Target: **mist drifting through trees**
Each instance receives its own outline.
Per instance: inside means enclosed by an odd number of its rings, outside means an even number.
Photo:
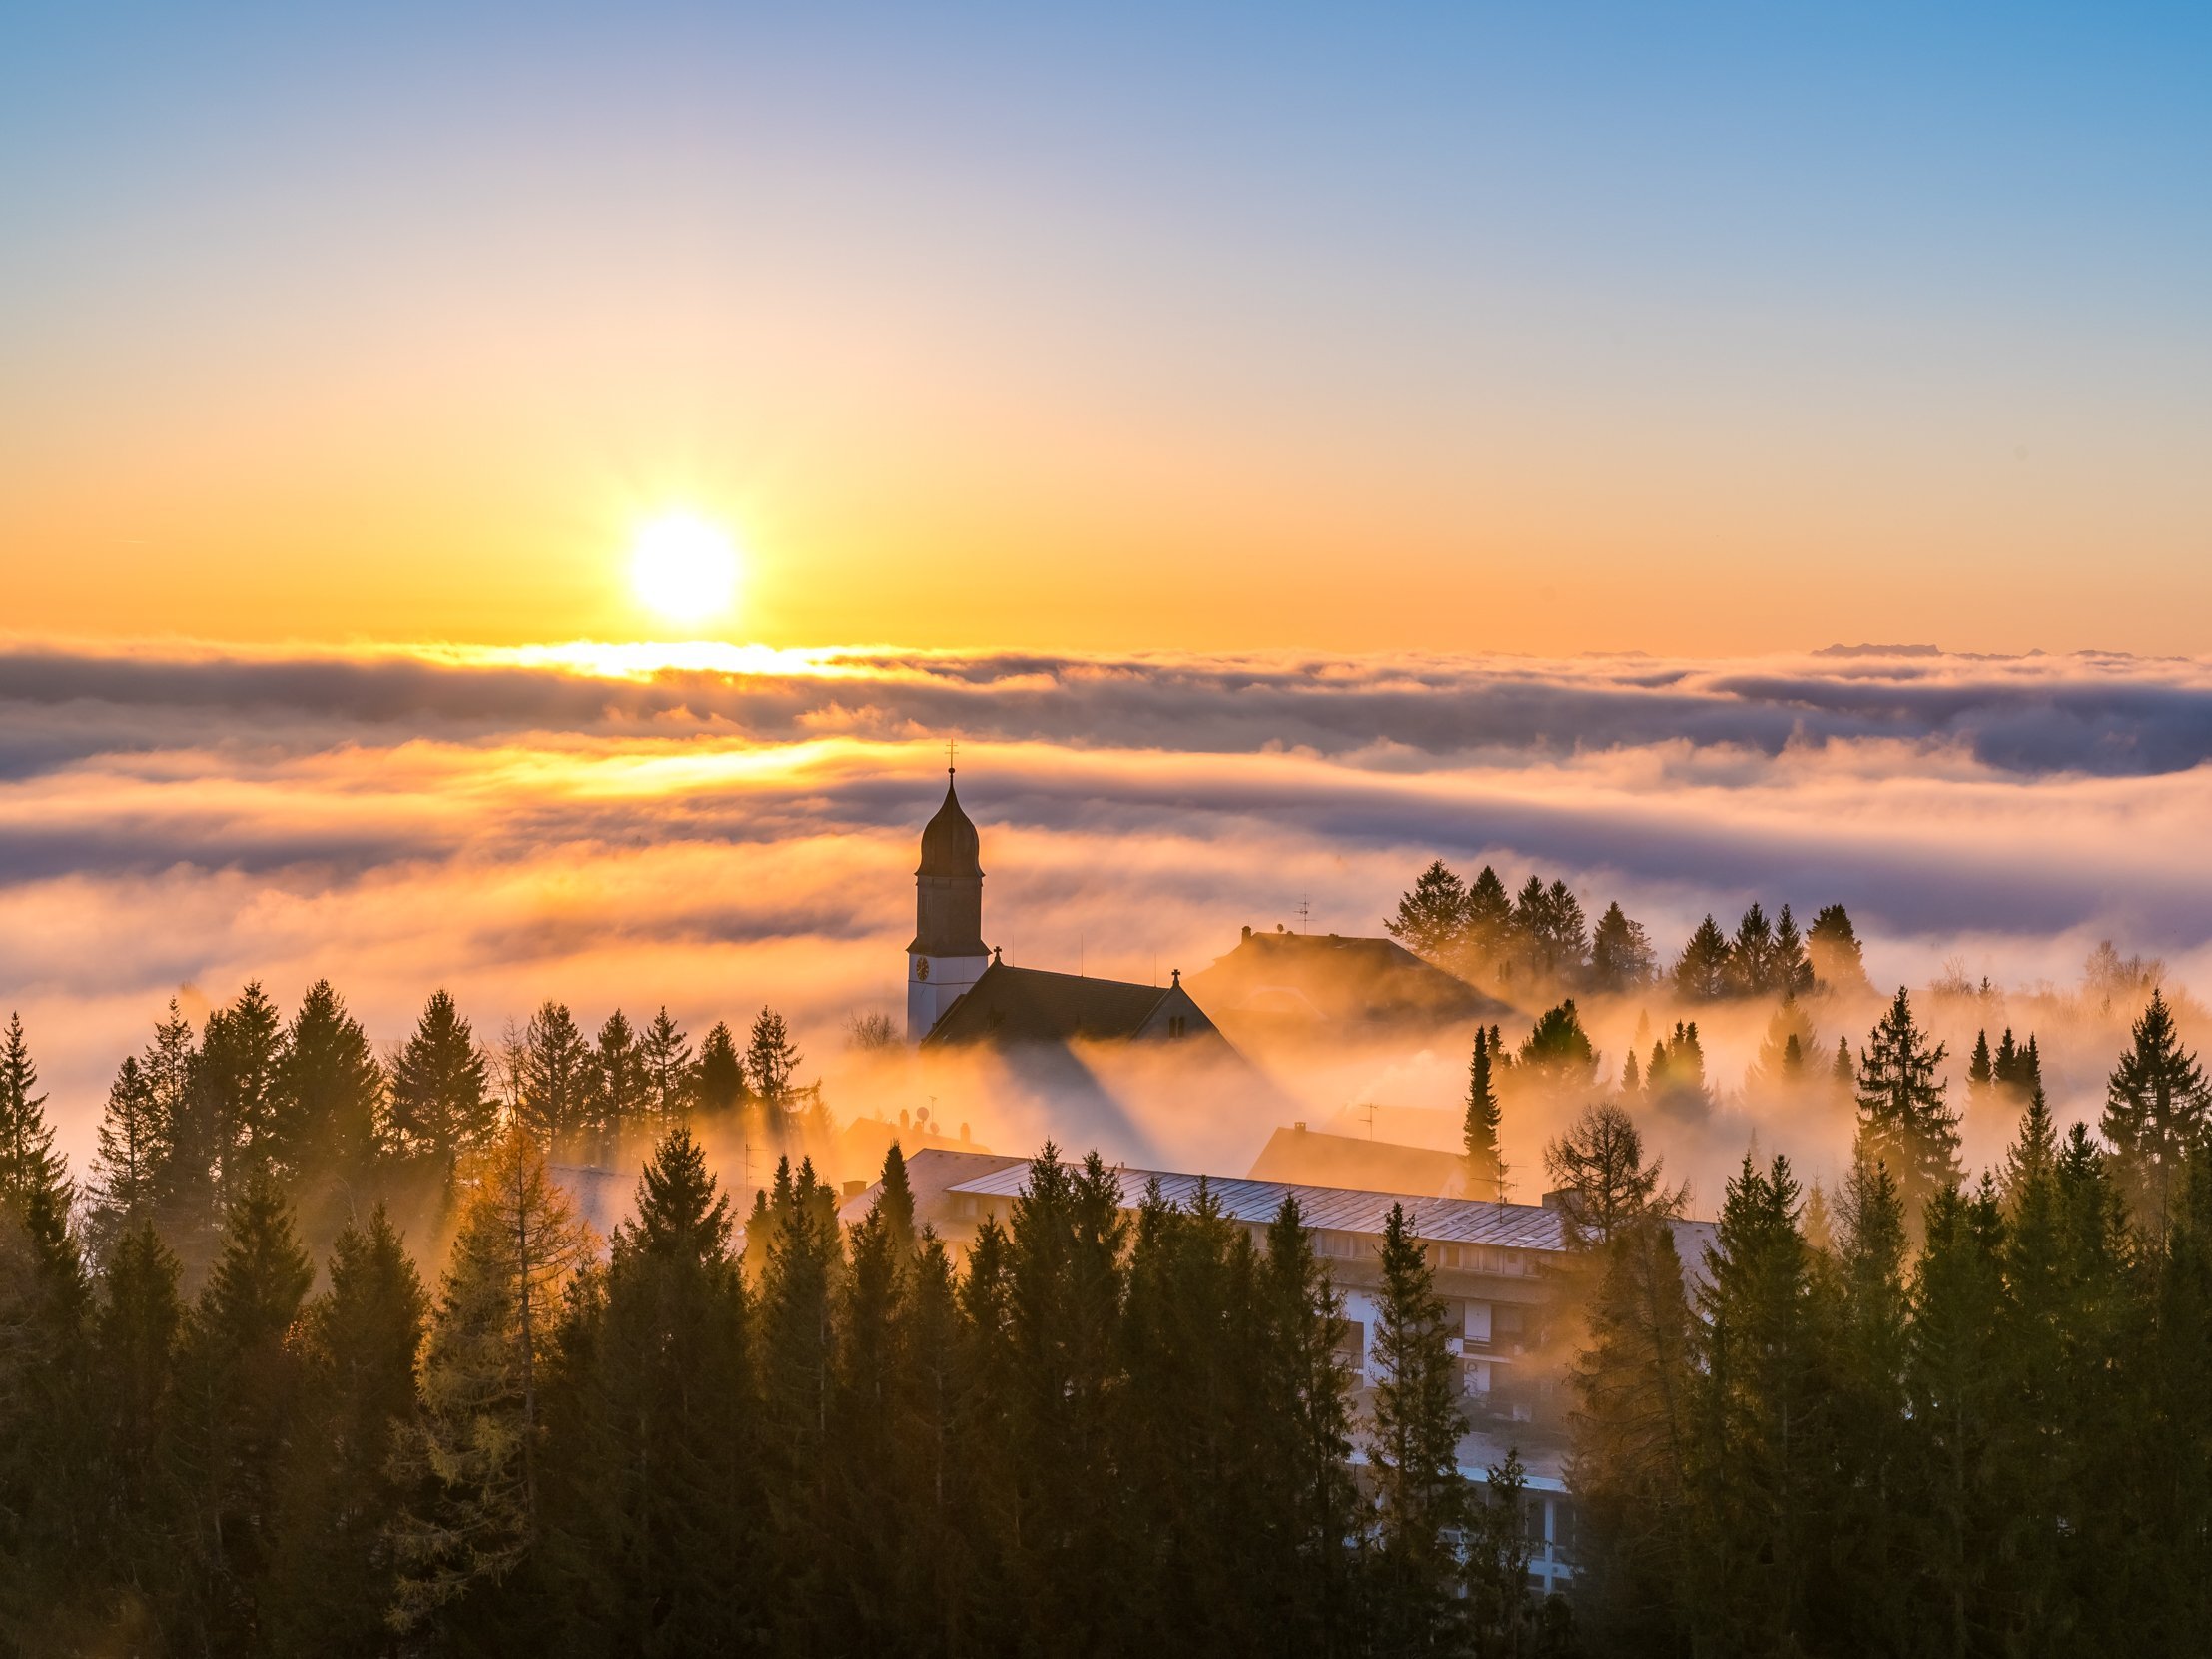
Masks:
[[[1011,1212],[957,1255],[917,1219],[896,1145],[857,1221],[805,1152],[830,1112],[776,1011],[693,1038],[666,1013],[585,1027],[557,1000],[488,1040],[442,991],[381,1061],[332,985],[316,983],[288,1016],[255,984],[196,1028],[172,1005],[113,1081],[92,1166],[79,1181],[54,1149],[30,1034],[14,1020],[0,1043],[0,1629],[19,1652],[738,1652],[1937,1653],[2185,1646],[2212,1585],[2212,1092],[2147,969],[2109,952],[2103,983],[2143,999],[2093,1128],[2055,1123],[2037,1034],[2001,1028],[1955,1058],[1925,1032],[1910,991],[1874,998],[1843,912],[1707,919],[1671,958],[1614,904],[1594,927],[1565,883],[1462,882],[1438,864],[1409,891],[1391,930],[1439,962],[1542,1004],[1524,1032],[1476,1031],[1461,1106],[1471,1192],[1553,1184],[1571,1248],[1552,1288],[1571,1312],[1572,1593],[1531,1591],[1518,1459],[1464,1470],[1446,1322],[1412,1213],[1395,1212],[1381,1240],[1375,1389],[1363,1399],[1341,1361],[1342,1303],[1294,1201],[1263,1228],[1122,1187],[1104,1161],[1040,1153]],[[1667,1223],[1691,1202],[1642,1131],[1710,1119],[1719,1097],[1693,1012],[1766,1008],[1753,1084],[1854,1124],[1852,1161],[1832,1189],[1806,1183],[1783,1146],[1744,1156],[1720,1195],[1711,1255],[1684,1261]],[[559,1161],[645,1161],[630,1212],[604,1240],[578,1219]],[[1592,1044],[1576,999],[1643,994],[1685,1017],[1644,1024],[1617,1067]],[[703,1147],[727,1126],[788,1151],[746,1213]],[[1508,1166],[1499,1133],[1515,1111],[1556,1122],[1540,1171]],[[1956,1124],[1995,1111],[2014,1126],[2000,1160],[1968,1170]],[[1829,1042],[1843,989],[1876,1017]]]

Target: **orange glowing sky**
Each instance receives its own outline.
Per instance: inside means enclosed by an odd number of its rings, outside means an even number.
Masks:
[[[727,525],[748,550],[741,606],[715,634],[782,647],[842,640],[1054,648],[1768,651],[1849,640],[1935,639],[1953,648],[2201,651],[2212,590],[2212,241],[2204,175],[2203,32],[1876,9],[1846,36],[1785,20],[1477,15],[1376,29],[1281,7],[1264,31],[1136,7],[1088,18],[778,23],[681,11],[505,25],[400,6],[360,19],[28,19],[0,25],[0,542],[9,633],[248,640],[633,640],[667,633],[625,585],[623,552],[638,520],[682,508]]]

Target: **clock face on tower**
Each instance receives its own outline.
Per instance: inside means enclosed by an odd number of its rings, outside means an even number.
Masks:
[[[916,958],[916,980],[925,982],[929,979],[930,966],[928,957],[924,956]]]

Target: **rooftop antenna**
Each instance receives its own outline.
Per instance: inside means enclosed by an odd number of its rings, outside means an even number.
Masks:
[[[1301,925],[1299,931],[1302,934],[1309,931],[1310,902],[1309,896],[1301,897],[1297,911]]]
[[[1368,1137],[1372,1142],[1376,1107],[1371,1099],[1353,1108],[1354,1115],[1363,1117],[1367,1127]]]

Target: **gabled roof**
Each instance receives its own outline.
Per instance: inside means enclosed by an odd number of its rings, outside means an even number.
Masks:
[[[931,1044],[985,1041],[1000,1043],[1064,1043],[1075,1039],[1111,1040],[1133,1038],[1165,998],[1178,994],[1176,987],[1149,986],[1008,966],[995,961],[941,1019],[925,1040]]]
[[[1248,1179],[1273,1182],[1300,1182],[1324,1186],[1457,1196],[1465,1191],[1467,1170],[1463,1155],[1429,1148],[1308,1130],[1302,1125],[1276,1129],[1248,1173]]]
[[[1389,938],[1247,931],[1236,947],[1192,978],[1191,988],[1219,1013],[1328,1022],[1434,1021],[1485,1018],[1505,1012],[1503,1005]]]

